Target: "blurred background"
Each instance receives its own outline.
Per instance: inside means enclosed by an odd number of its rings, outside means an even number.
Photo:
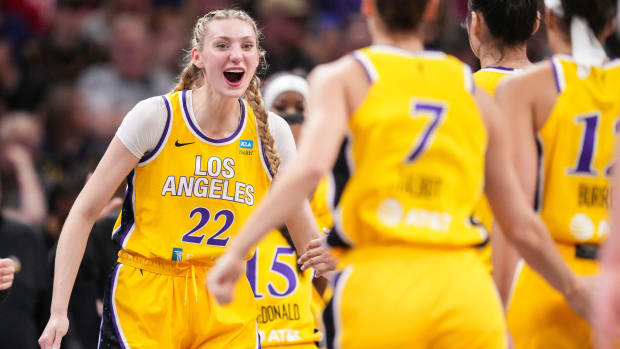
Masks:
[[[9,256],[16,261],[18,269],[13,289],[7,301],[0,305],[0,348],[37,348],[36,341],[48,318],[51,293],[51,254],[63,223],[89,172],[93,170],[125,114],[139,101],[148,97],[167,93],[174,87],[196,18],[211,10],[234,7],[244,9],[257,19],[264,34],[262,45],[268,53],[269,75],[285,70],[305,74],[318,64],[332,60],[371,43],[365,20],[359,13],[360,0],[1,0],[0,5],[0,203],[0,258]],[[112,218],[95,227],[102,233],[92,235],[90,239],[101,239],[94,251],[87,251],[71,302],[71,329],[63,347],[76,349],[95,347],[99,322],[95,301],[102,291],[100,280],[104,278],[115,248],[107,245]],[[444,0],[441,6],[441,14],[433,24],[425,28],[429,48],[447,52],[470,64],[475,72],[480,66],[470,50],[466,32],[461,25],[467,12],[467,0]],[[531,42],[529,53],[533,61],[540,61],[550,54],[543,27]],[[617,39],[611,39],[606,46],[610,55],[617,57],[620,51]]]

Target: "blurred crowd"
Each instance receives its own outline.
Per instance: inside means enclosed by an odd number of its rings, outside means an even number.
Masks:
[[[191,30],[196,18],[211,10],[232,7],[244,9],[258,20],[264,35],[262,46],[267,52],[269,67],[265,77],[281,71],[291,71],[302,75],[308,73],[315,65],[332,60],[370,43],[366,22],[359,12],[360,0],[3,0],[0,4],[0,238],[0,257],[13,257],[17,271],[12,298],[0,306],[0,347],[7,347],[5,331],[11,328],[12,335],[31,339],[14,346],[22,348],[36,347],[36,341],[48,316],[51,285],[51,253],[71,205],[110,141],[125,114],[139,101],[148,97],[167,93],[175,86],[189,43]],[[455,55],[477,69],[478,63],[470,50],[466,31],[460,26],[467,12],[467,0],[447,0],[442,3],[441,13],[436,22],[424,28],[429,47]],[[535,62],[550,55],[543,29],[532,41],[529,53]],[[77,328],[69,348],[90,348],[89,338]],[[606,45],[613,57],[620,52],[617,38]],[[100,234],[106,239],[110,220]],[[82,278],[94,273],[94,269],[83,271]],[[86,320],[77,324],[86,325]]]

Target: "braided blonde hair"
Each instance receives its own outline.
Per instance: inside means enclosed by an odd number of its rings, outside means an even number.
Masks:
[[[254,112],[256,117],[258,128],[258,134],[270,166],[271,171],[274,176],[277,174],[280,164],[280,158],[274,144],[274,139],[270,131],[268,123],[268,114],[265,108],[260,89],[260,79],[256,74],[265,71],[267,67],[265,56],[265,51],[258,45],[259,61],[259,65],[245,93],[247,101]],[[195,48],[200,51],[203,50],[204,40],[209,24],[215,20],[232,19],[238,19],[251,25],[256,33],[257,44],[259,44],[261,34],[255,22],[246,12],[239,10],[228,9],[226,10],[218,10],[210,12],[198,19],[194,28],[191,41],[191,49]],[[186,58],[187,64],[180,75],[178,83],[173,92],[190,89],[202,86],[205,81],[205,74],[200,68],[193,64],[190,50]]]

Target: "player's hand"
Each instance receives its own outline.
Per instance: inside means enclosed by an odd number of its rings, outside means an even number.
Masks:
[[[324,236],[310,241],[306,247],[306,252],[298,259],[298,263],[301,264],[301,269],[305,270],[312,267],[315,271],[315,277],[328,276],[334,273],[329,273],[336,270],[337,264],[337,260],[331,255],[326,243],[326,237]]]
[[[617,348],[620,341],[620,273],[614,272],[605,272],[601,278],[601,289],[597,297],[595,308],[595,325],[598,349],[608,349]]]
[[[576,279],[576,285],[570,293],[565,295],[566,300],[571,309],[592,325],[594,325],[594,302],[600,282],[600,276],[578,276]]]
[[[69,323],[68,318],[66,312],[63,314],[52,314],[38,342],[41,348],[42,349],[60,349],[61,340],[68,331]]]
[[[14,264],[12,260],[8,258],[0,259],[0,290],[5,290],[11,287],[13,282],[15,270]]]
[[[208,290],[215,298],[218,303],[222,305],[230,303],[233,299],[234,288],[237,281],[244,271],[245,259],[237,257],[229,253],[224,253],[218,260],[215,266],[209,272],[207,276],[206,286]]]

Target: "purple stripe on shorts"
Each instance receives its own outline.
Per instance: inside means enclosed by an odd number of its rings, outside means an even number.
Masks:
[[[228,137],[221,139],[216,139],[210,138],[203,134],[201,130],[194,124],[189,113],[187,105],[187,99],[186,94],[187,90],[183,90],[181,93],[182,97],[182,102],[187,121],[190,126],[194,132],[206,141],[212,143],[225,143],[230,141],[237,137],[241,131],[243,127],[246,115],[245,105],[240,97],[239,101],[241,109],[241,114],[240,121],[238,127],[232,135]]]
[[[112,325],[114,329],[120,344],[123,349],[127,349],[126,348],[123,342],[123,339],[120,333],[119,327],[120,325],[116,323],[116,313],[114,305],[115,283],[119,276],[119,272],[120,264],[117,264],[114,270],[113,275],[111,279],[110,292],[110,299],[109,299],[111,311]]]
[[[163,95],[162,97],[164,100],[167,111],[167,118],[165,126],[163,133],[154,149],[148,154],[142,157],[140,161],[140,163],[150,160],[153,156],[158,153],[158,152],[162,146],[164,141],[165,140],[168,133],[170,127],[171,115],[171,110],[169,104],[167,100]]]

